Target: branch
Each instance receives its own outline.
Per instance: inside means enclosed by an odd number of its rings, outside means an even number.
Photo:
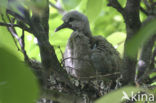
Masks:
[[[139,63],[136,69],[138,70],[138,72],[136,78],[136,82],[137,80],[139,84],[140,83],[142,82],[142,77],[144,74],[144,73],[149,71],[150,70],[146,68],[150,68],[150,64],[152,59],[152,49],[154,45],[156,38],[155,34],[154,36],[151,37],[144,45],[142,49],[139,61],[140,61],[140,65]]]
[[[8,23],[0,22],[0,26],[12,27],[10,26],[14,27],[18,27],[30,33],[32,32],[30,28],[28,28],[25,26],[24,26],[17,24],[12,24]]]
[[[41,62],[44,68],[45,68],[44,71],[45,75],[47,79],[51,76],[55,79],[60,82],[62,82],[70,87],[72,86],[70,80],[69,80],[67,72],[62,67],[57,57],[53,46],[50,44],[49,39],[49,23],[48,25],[49,17],[49,0],[45,0],[47,1],[46,7],[44,8],[42,8],[43,14],[41,15],[37,15],[36,13],[32,12],[32,18],[31,22],[32,21],[30,26],[32,30],[34,36],[37,38],[40,51],[41,58]],[[48,83],[47,81],[47,85],[48,87]]]
[[[24,7],[21,8],[23,13],[25,14],[21,15],[11,10],[7,9],[6,13],[14,17],[19,21],[21,21],[26,24],[30,26],[31,23],[30,18],[29,11],[23,8]]]
[[[0,26],[5,26],[9,27],[13,26],[14,27],[18,27],[18,25],[17,24],[13,24],[0,22]]]
[[[150,69],[152,69],[156,66],[154,66],[155,62],[156,52],[156,48],[154,48],[154,49],[151,60]]]
[[[24,56],[25,63],[26,62],[29,66],[30,67],[31,67],[33,71],[36,75],[39,80],[39,81],[41,85],[45,85],[46,83],[45,82],[45,78],[43,74],[43,69],[44,69],[41,63],[34,60],[31,60],[28,56],[25,49],[24,36],[24,30],[22,30],[22,36],[20,37],[17,35],[16,30],[12,27],[8,27],[8,29],[12,36],[17,39],[19,44],[21,48],[21,50],[20,50]]]
[[[7,14],[9,14],[18,19],[24,21],[24,18],[17,13],[12,11],[8,9],[7,10]]]
[[[139,85],[143,83],[147,84],[151,84],[152,82],[155,78],[156,77],[150,78],[149,79],[149,75],[154,72],[156,72],[155,68],[156,69],[155,67],[153,70],[146,71],[139,79],[135,81],[136,85],[139,86],[141,86]]]
[[[140,9],[144,14],[148,16],[149,15],[148,11],[147,11],[142,7],[140,7]]]
[[[18,35],[14,27],[15,27],[13,23],[12,25],[12,22],[8,14],[7,17],[10,23],[8,25],[6,22],[3,16],[2,15],[2,20],[5,22],[1,24],[5,24],[3,25],[7,26],[7,28],[13,38],[14,41],[16,46],[17,47],[19,51],[21,51],[24,56],[24,59],[26,63],[30,66],[36,75],[39,80],[41,85],[45,85],[44,80],[45,82],[44,78],[45,79],[43,76],[43,70],[42,72],[43,68],[43,67],[40,62],[34,61],[36,60],[31,60],[28,56],[25,49],[25,45],[24,38],[25,34],[24,33],[24,28],[22,31],[22,35],[20,38]],[[16,40],[17,40],[20,46],[20,48],[19,48],[17,43]]]
[[[125,12],[123,16],[124,20],[126,24],[126,28],[127,36],[125,41],[124,50],[123,68],[122,68],[121,72],[123,76],[123,85],[130,84],[128,83],[134,84],[135,74],[136,70],[134,69],[136,69],[137,59],[137,54],[132,57],[129,56],[125,51],[128,47],[127,48],[127,43],[129,40],[130,39],[134,36],[135,36],[135,35],[140,28],[142,24],[141,24],[139,12],[140,10],[140,0],[127,0],[126,5],[125,9],[124,7],[124,12]]]
[[[15,29],[9,16],[8,14],[7,17],[10,23],[11,23],[10,26],[11,27],[7,27],[12,36],[17,39],[19,43],[21,48],[21,52],[23,53],[25,61],[28,62],[29,60],[29,58],[25,50],[24,36],[24,30],[22,30],[22,35],[23,36],[19,37]],[[4,19],[3,20],[5,23]]]
[[[44,80],[43,78],[45,84],[43,88],[46,87],[48,87],[48,81],[47,81],[50,75],[52,75],[52,77],[60,82],[62,82],[65,84],[69,84],[69,87],[72,87],[68,78],[68,74],[66,72],[61,66],[58,60],[53,47],[50,43],[49,40],[49,26],[48,22],[49,18],[49,0],[45,0],[47,1],[47,4],[45,8],[41,8],[43,9],[43,15],[38,15],[34,12],[32,12],[32,18],[27,18],[20,15],[10,10],[7,10],[7,16],[10,23],[11,24],[3,23],[0,24],[7,26],[8,29],[13,37],[13,38],[17,39],[19,44],[21,48],[21,52],[23,53],[25,60],[31,68],[32,67],[35,68],[37,71],[34,72],[42,72],[41,75],[42,73]],[[31,33],[37,38],[40,50],[41,59],[41,63],[39,63],[33,60],[29,59],[28,54],[27,56],[26,52],[24,48],[25,47],[24,38],[24,31],[26,30],[30,30]],[[23,33],[21,37],[18,36],[16,32],[15,27],[21,27]],[[17,20],[19,24],[18,25],[14,25],[14,24],[9,17],[9,15],[10,15],[17,19]],[[27,28],[26,24],[27,24],[31,27],[29,28]],[[16,40],[14,40],[16,44],[17,46]],[[39,66],[35,65],[38,64]],[[40,68],[39,70],[36,69]]]
[[[144,3],[147,9],[150,9],[151,7],[150,3],[146,0],[143,0]]]
[[[99,74],[95,76],[85,77],[78,77],[81,79],[97,79],[98,77],[98,80],[102,80],[104,78],[111,77],[115,76],[120,75],[120,72],[114,72],[114,73],[102,75],[99,75]]]
[[[116,10],[122,14],[124,14],[124,10],[118,1],[119,0],[107,0],[110,2],[106,5],[111,6],[116,9]]]

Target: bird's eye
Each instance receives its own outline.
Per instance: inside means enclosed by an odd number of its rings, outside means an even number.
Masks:
[[[69,18],[69,22],[75,21],[74,20],[74,18]]]

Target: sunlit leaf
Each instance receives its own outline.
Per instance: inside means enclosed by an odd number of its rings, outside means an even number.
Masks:
[[[82,1],[80,0],[62,0],[62,3],[65,9],[68,10],[73,9]]]
[[[97,1],[93,0],[88,0],[87,4],[86,13],[88,17],[90,22],[94,21],[99,14],[100,14],[103,4],[103,0],[95,0]]]
[[[126,34],[122,32],[116,32],[107,37],[107,40],[113,44],[113,45],[117,45],[121,43],[122,42],[124,42],[126,38]],[[120,38],[120,39],[119,40],[119,38]]]
[[[156,86],[156,82],[155,82],[150,85],[155,86]]]
[[[0,14],[5,14],[5,13],[7,6],[8,0],[0,0]]]
[[[0,27],[0,47],[4,47],[11,51],[12,53],[18,57],[23,60],[23,56],[21,52],[19,51],[18,50],[12,37],[10,33],[8,32],[6,27]]]
[[[124,7],[125,6],[127,1],[125,0],[118,0],[120,4]]]
[[[156,72],[154,72],[150,74],[149,77],[152,78],[156,76]]]
[[[83,13],[86,9],[87,4],[88,0],[81,0],[81,1],[78,7],[77,8],[78,10],[82,12],[83,10]]]
[[[34,75],[31,71],[30,68],[28,68],[26,64],[25,64],[21,61],[15,56],[11,54],[11,53],[4,49],[0,48],[0,102],[3,103],[36,103],[38,96],[39,92],[37,80]]]
[[[126,38],[126,34],[122,32],[116,32],[107,37],[107,40],[118,50],[121,55],[122,56],[124,48],[124,42]]]

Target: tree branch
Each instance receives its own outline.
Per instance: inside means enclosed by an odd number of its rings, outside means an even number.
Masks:
[[[31,67],[33,71],[36,75],[39,80],[39,81],[41,85],[45,85],[44,80],[45,82],[44,78],[45,80],[43,73],[43,67],[40,62],[34,61],[36,60],[31,60],[28,56],[25,49],[25,43],[24,38],[25,34],[24,33],[24,29],[22,29],[22,35],[23,36],[19,37],[15,29],[16,26],[13,24],[11,23],[13,23],[10,18],[8,14],[7,17],[10,23],[8,25],[6,22],[3,16],[2,14],[2,20],[5,22],[1,24],[5,24],[3,25],[8,27],[7,28],[13,38],[14,41],[16,46],[17,47],[19,51],[21,51],[24,56],[24,59],[27,64]],[[17,40],[20,46],[20,48],[19,48],[17,43],[16,40]]]
[[[144,3],[147,9],[150,9],[151,7],[148,1],[147,0],[143,0]]]
[[[139,15],[140,5],[140,0],[127,0],[125,8],[122,8],[118,1],[116,0],[109,0],[109,4],[107,5],[109,5],[116,9],[117,10],[122,14],[126,24],[127,37],[125,43],[124,50],[126,50],[127,41],[133,37],[139,29],[141,27],[141,23]],[[133,57],[129,57],[126,52],[124,52],[123,67],[121,70],[121,72],[123,76],[123,85],[125,85],[129,83],[134,83],[135,71],[137,59],[135,55],[133,59]]]
[[[156,66],[154,66],[155,62],[156,52],[156,48],[154,48],[154,49],[151,60],[150,69],[152,69]]]
[[[12,24],[8,23],[0,22],[0,26],[12,27],[10,26],[14,27],[18,27],[30,33],[32,32],[30,28],[28,28],[25,26],[24,26],[17,24]]]
[[[154,43],[156,39],[156,35],[155,35],[151,37],[144,45],[142,49],[141,54],[139,61],[143,61],[142,62],[139,66],[138,64],[138,68],[137,66],[138,73],[136,77],[136,81],[139,83],[143,82],[142,81],[142,77],[144,74],[144,73],[149,71],[151,61],[152,57],[152,49],[154,45]]]
[[[37,15],[37,14],[33,12],[32,14],[32,18],[30,26],[32,30],[34,36],[37,38],[40,51],[41,58],[41,62],[44,68],[45,68],[44,71],[45,75],[48,81],[48,78],[52,75],[53,78],[60,82],[62,82],[70,87],[72,86],[70,80],[69,80],[67,72],[62,68],[61,64],[60,64],[55,52],[54,47],[50,44],[49,39],[49,23],[48,25],[49,17],[49,0],[46,0],[47,2],[46,6],[43,8],[42,8],[43,10],[42,15]],[[48,82],[46,82],[47,87],[48,86]]]
[[[122,14],[124,14],[124,10],[118,1],[119,0],[108,0],[109,2],[107,5],[112,7],[116,9],[116,10]]]
[[[140,7],[140,9],[144,14],[148,16],[150,14],[142,7]]]
[[[13,24],[0,22],[0,26],[5,26],[9,27],[13,26],[14,27],[18,27],[18,25],[17,24]]]

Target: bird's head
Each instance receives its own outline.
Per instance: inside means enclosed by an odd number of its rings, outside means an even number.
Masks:
[[[69,28],[75,31],[90,32],[89,24],[88,19],[86,16],[81,13],[80,13],[77,11],[71,11],[67,13],[63,16],[63,18],[62,19],[64,23],[60,26],[57,28],[56,27],[56,31],[58,31],[64,28]]]

